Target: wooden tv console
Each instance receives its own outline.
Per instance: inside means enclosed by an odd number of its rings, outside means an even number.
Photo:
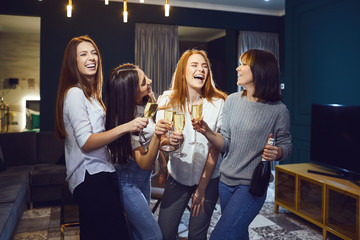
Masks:
[[[298,164],[275,165],[275,212],[277,214],[280,206],[292,212],[318,226],[322,228],[323,234],[323,239],[326,240],[328,231],[329,232],[346,240],[360,240],[360,236],[359,232],[360,226],[360,209],[359,205],[360,197],[360,187],[349,181],[337,178],[310,173],[307,170],[313,170],[328,173],[332,173],[329,169],[310,163],[302,163]]]

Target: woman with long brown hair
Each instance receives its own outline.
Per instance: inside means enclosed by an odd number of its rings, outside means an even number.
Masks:
[[[129,232],[132,240],[162,240],[162,235],[158,224],[150,209],[151,185],[150,187],[151,176],[154,164],[157,157],[160,144],[161,136],[165,134],[169,128],[165,120],[160,120],[155,124],[152,115],[156,113],[157,106],[154,99],[151,87],[152,80],[148,78],[144,72],[136,65],[127,63],[114,68],[110,74],[107,81],[105,102],[107,110],[105,128],[110,129],[119,124],[125,123],[132,120],[137,116],[145,114],[150,117],[148,126],[142,131],[144,138],[139,134],[126,134],[107,146],[111,153],[111,159],[115,166],[118,176],[121,202],[127,218],[129,227]],[[160,155],[158,160],[162,161],[162,155]]]
[[[72,39],[68,44],[65,50],[58,88],[56,110],[56,119],[55,132],[58,137],[65,140],[65,157],[67,173],[67,181],[71,192],[79,205],[80,227],[80,238],[85,240],[92,239],[104,239],[108,240],[121,239],[128,239],[127,227],[120,201],[118,184],[114,166],[109,160],[109,153],[105,146],[128,132],[134,132],[139,131],[147,125],[148,120],[144,118],[137,118],[127,123],[115,127],[105,132],[105,107],[101,98],[103,80],[101,59],[99,51],[94,41],[87,36],[80,36]]]
[[[171,239],[175,239],[180,221],[184,211],[191,199],[191,214],[189,222],[189,232],[188,239],[206,239],[208,229],[213,211],[218,198],[218,190],[219,174],[217,166],[220,162],[219,157],[219,152],[215,149],[211,147],[206,138],[199,134],[197,136],[191,125],[191,109],[192,105],[202,106],[202,115],[211,124],[211,128],[215,131],[220,130],[222,115],[222,107],[227,96],[226,94],[215,87],[210,66],[209,60],[205,51],[192,49],[184,52],[179,61],[173,77],[171,89],[163,94],[162,102],[158,105],[165,105],[166,109],[174,108],[174,110],[183,112],[185,116],[185,126],[181,133],[173,132],[168,140],[164,134],[164,142],[169,141],[171,145],[178,146],[182,140],[181,150],[184,154],[179,155],[175,152],[169,154],[169,159],[168,166],[169,176],[161,203],[158,222],[162,231],[164,240]],[[158,111],[157,119],[164,119],[164,111]]]

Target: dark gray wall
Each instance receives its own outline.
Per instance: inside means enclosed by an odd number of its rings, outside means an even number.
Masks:
[[[359,91],[360,87],[360,57],[360,1],[356,0],[287,0],[286,5],[285,28],[285,76],[286,88],[284,101],[286,102],[291,114],[291,129],[294,147],[292,158],[284,163],[295,162],[306,162],[310,160],[310,117],[312,103],[327,104],[336,103],[341,104],[360,105]],[[331,145],[328,150],[331,151]]]
[[[79,0],[73,1],[73,18],[66,18],[66,1],[50,0],[44,0],[40,2],[36,0],[0,0],[0,14],[41,16],[40,94],[41,98],[41,114],[40,123],[41,131],[54,130],[56,92],[64,49],[71,38],[77,36],[86,34],[93,38],[100,50],[102,56],[104,77],[116,66],[125,62],[134,62],[134,28],[136,22],[161,24],[172,24],[177,25],[226,29],[227,35],[225,39],[226,71],[223,77],[225,82],[223,90],[229,93],[236,91],[236,74],[235,70],[237,63],[237,30],[244,30],[274,32],[282,34],[283,24],[283,17],[270,16],[206,10],[174,7],[171,8],[170,17],[165,18],[163,6],[140,4],[128,4],[129,22],[125,24],[122,20],[122,2],[111,2],[108,6],[104,6],[104,1],[96,0]]]

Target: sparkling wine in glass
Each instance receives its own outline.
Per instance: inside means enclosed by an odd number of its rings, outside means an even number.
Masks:
[[[149,119],[153,117],[157,111],[158,105],[158,103],[154,102],[150,102],[148,101],[145,107],[144,112],[144,117],[145,117]]]
[[[191,107],[191,116],[195,121],[199,121],[201,119],[203,108],[203,103],[201,102],[202,103],[192,104]],[[195,130],[194,137],[194,141],[189,143],[190,145],[194,145],[199,144],[196,139],[196,132]]]
[[[176,112],[175,111],[175,110],[170,109],[166,109],[164,112],[164,116],[167,121],[171,122],[171,126],[175,125],[174,124],[174,117]],[[170,152],[175,150],[174,146],[173,146],[169,144],[161,146],[161,150],[165,151],[166,152]],[[170,131],[168,131],[168,138],[169,140],[170,132]]]
[[[158,108],[158,104],[156,101],[155,95],[152,91],[149,95],[149,98],[147,104],[145,105],[144,112],[144,117],[149,119],[153,117],[156,113]],[[142,129],[139,134],[140,139],[140,143],[144,148],[145,151],[147,151],[147,146],[146,148],[145,144],[147,141],[147,140]]]
[[[182,132],[185,126],[185,114],[183,113],[176,113],[174,117],[174,126],[176,131],[180,133]],[[187,154],[181,152],[181,144],[179,144],[179,152],[173,154],[174,156],[179,158],[187,156]]]

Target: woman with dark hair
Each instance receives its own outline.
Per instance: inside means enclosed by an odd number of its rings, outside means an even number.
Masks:
[[[87,36],[80,36],[72,39],[68,44],[65,50],[58,87],[56,107],[56,118],[55,131],[58,138],[65,139],[65,157],[67,173],[67,179],[69,188],[79,206],[80,230],[80,238],[85,240],[98,239],[112,240],[117,239],[129,239],[126,223],[119,197],[119,189],[114,166],[110,161],[110,157],[105,146],[128,132],[136,132],[146,127],[148,119],[144,118],[138,118],[105,131],[105,108],[101,96],[103,80],[101,59],[99,51],[94,41]]]
[[[237,84],[245,88],[241,92],[233,93],[226,99],[223,110],[223,119],[220,133],[214,132],[204,120],[193,121],[194,128],[205,136],[213,146],[224,152],[224,158],[220,166],[220,175],[219,192],[222,215],[214,229],[210,239],[224,239],[242,240],[249,239],[248,228],[250,224],[259,212],[263,205],[266,198],[266,193],[262,196],[254,196],[248,191],[254,169],[262,159],[269,161],[282,160],[290,156],[292,148],[289,113],[285,105],[281,102],[280,81],[278,62],[272,53],[263,50],[251,49],[240,55],[241,65],[237,68],[238,78]],[[275,139],[276,146],[267,144],[269,136]]]
[[[207,239],[207,231],[210,224],[211,217],[218,198],[218,186],[219,178],[218,165],[220,162],[219,152],[210,145],[207,139],[200,135],[196,136],[191,124],[191,106],[194,105],[202,106],[202,114],[211,127],[213,131],[218,131],[221,125],[222,117],[222,108],[227,95],[215,87],[209,61],[205,51],[192,49],[185,51],[178,62],[173,78],[171,89],[163,94],[162,104],[166,104],[166,109],[177,107],[183,111],[185,115],[185,126],[182,132],[184,134],[173,132],[168,140],[164,134],[163,143],[169,141],[171,145],[178,146],[180,142],[184,140],[182,144],[182,151],[188,155],[183,157],[170,152],[168,166],[169,176],[161,203],[158,221],[163,234],[164,240],[175,239],[177,234],[180,220],[191,198],[191,215],[189,221],[189,230],[188,239]],[[158,111],[157,119],[164,119],[164,111]]]
[[[162,235],[160,229],[150,209],[150,179],[154,163],[158,154],[161,136],[167,132],[169,127],[164,119],[156,123],[151,118],[148,125],[143,131],[145,138],[150,140],[142,144],[139,137],[133,134],[127,133],[108,145],[111,155],[111,160],[115,165],[119,180],[121,200],[128,222],[131,239],[162,240]],[[147,77],[142,70],[132,64],[123,64],[112,71],[109,76],[106,87],[106,95],[105,102],[107,111],[105,129],[111,129],[116,126],[131,121],[137,116],[144,114],[144,108],[151,95],[151,85],[152,80]],[[161,153],[158,157],[163,160]]]

